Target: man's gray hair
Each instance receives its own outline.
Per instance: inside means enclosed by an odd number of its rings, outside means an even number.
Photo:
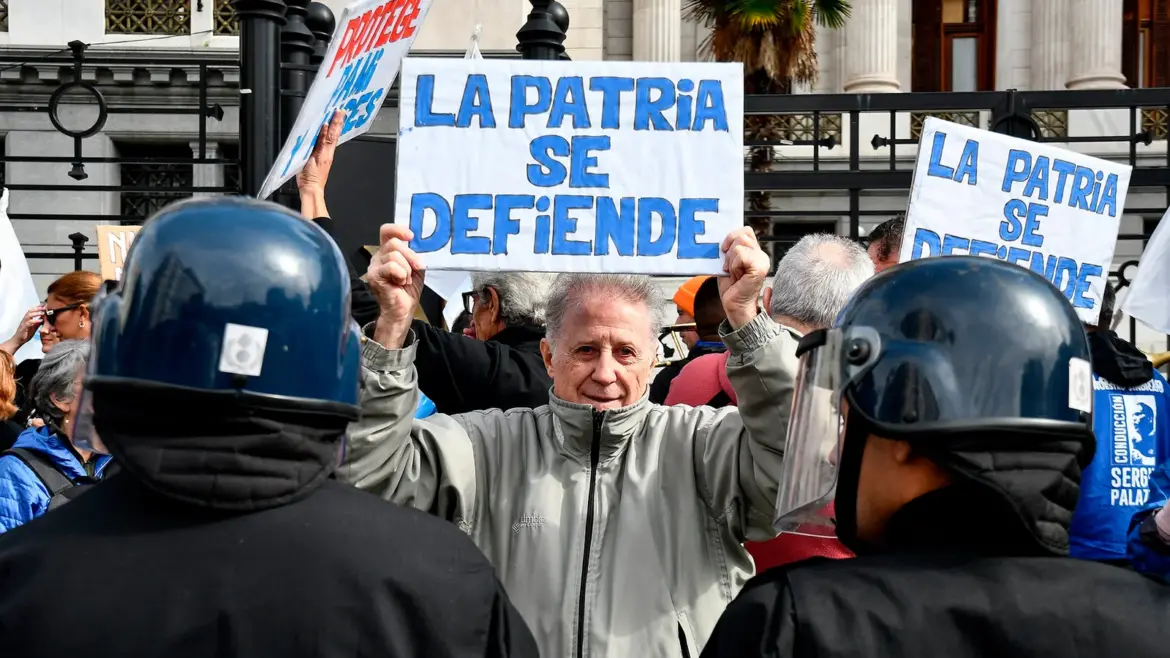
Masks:
[[[554,281],[548,298],[547,333],[550,343],[554,344],[563,332],[565,318],[569,310],[583,304],[586,297],[591,294],[602,293],[607,301],[618,299],[645,306],[649,315],[651,339],[656,342],[666,320],[663,314],[664,297],[650,277],[634,275],[566,273],[558,275]]]
[[[31,383],[30,390],[37,412],[51,427],[60,428],[65,414],[53,403],[53,398],[63,401],[71,401],[74,397],[74,382],[78,373],[84,370],[90,354],[90,343],[84,340],[65,340],[53,347],[44,357]]]
[[[485,290],[490,287],[496,290],[499,300],[501,317],[507,327],[530,325],[544,325],[545,321],[546,303],[554,275],[525,272],[484,272],[472,274],[473,292],[480,296],[481,303],[489,299]]]
[[[800,239],[779,262],[773,279],[770,314],[774,317],[785,316],[815,328],[830,328],[852,295],[874,272],[874,265],[863,247],[850,239],[830,234],[811,234]]]

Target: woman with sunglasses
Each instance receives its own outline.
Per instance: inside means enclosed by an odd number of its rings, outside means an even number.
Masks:
[[[86,271],[74,271],[61,276],[49,286],[45,302],[30,309],[11,338],[0,344],[0,350],[12,356],[39,331],[42,353],[46,353],[54,346],[64,340],[87,340],[90,335],[90,302],[99,290],[101,279],[98,274]],[[20,409],[11,420],[22,425],[27,422],[33,405],[28,396],[28,388],[42,361],[35,359],[28,359],[16,366],[15,374],[17,385],[16,404]]]

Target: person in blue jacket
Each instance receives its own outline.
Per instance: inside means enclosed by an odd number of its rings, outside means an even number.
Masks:
[[[1170,460],[1161,464],[1150,480],[1149,500],[1142,510],[1136,513],[1131,521],[1128,547],[1130,561],[1135,570],[1170,584],[1170,504],[1164,503],[1170,496]]]
[[[44,427],[31,427],[22,432],[12,447],[18,452],[7,451],[0,458],[0,533],[4,533],[47,513],[53,495],[48,484],[33,470],[33,466],[26,459],[50,466],[75,485],[95,482],[101,478],[110,460],[109,455],[100,455],[76,448],[71,439],[77,416],[77,405],[82,377],[89,354],[89,344],[85,340],[62,341],[45,356],[31,384],[31,394],[41,418],[45,420]]]
[[[1112,322],[1115,294],[1107,283],[1097,326],[1086,325],[1091,350],[1094,394],[1092,413],[1097,446],[1093,460],[1083,473],[1080,495],[1071,527],[1070,552],[1073,557],[1128,565],[1127,547],[1130,524],[1134,514],[1152,504],[1157,505],[1165,500],[1164,494],[1155,490],[1156,499],[1151,499],[1150,479],[1156,468],[1170,461],[1170,386],[1145,355],[1108,329]]]

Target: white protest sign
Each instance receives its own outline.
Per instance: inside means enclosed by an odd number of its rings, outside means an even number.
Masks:
[[[1146,246],[1138,265],[1138,269],[1120,306],[1123,312],[1141,321],[1151,328],[1163,333],[1170,334],[1170,218],[1170,210],[1161,219]]]
[[[434,0],[358,0],[343,11],[325,57],[309,91],[291,132],[257,196],[264,200],[304,167],[312,151],[321,126],[339,109],[345,112],[346,118],[339,145],[368,131],[398,73],[404,59]]]
[[[941,255],[969,255],[990,257],[1027,267],[1048,279],[1065,294],[1083,322],[1095,324],[1112,261],[1132,168],[1070,151],[928,117],[922,131],[900,255],[902,261]]]
[[[4,341],[13,336],[28,310],[40,303],[27,262],[7,214],[9,192],[5,189],[0,188],[0,341]],[[42,357],[39,333],[16,352],[14,360],[19,363],[31,358],[38,359]]]
[[[730,231],[743,225],[743,81],[741,64],[594,62],[410,58],[405,62],[401,88],[396,217],[415,234],[410,247],[421,254],[428,268],[475,271],[606,272],[657,274],[721,274],[720,244]]]

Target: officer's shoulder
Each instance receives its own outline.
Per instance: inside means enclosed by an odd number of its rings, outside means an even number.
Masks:
[[[490,568],[490,564],[468,536],[454,524],[426,512],[386,501],[373,494],[334,480],[327,480],[312,498],[319,504],[327,508],[326,513],[333,515],[334,523],[340,531],[350,535],[350,539],[363,545],[371,543],[380,544],[383,549],[390,548],[408,551],[421,551],[435,559],[464,560],[469,566]]]

